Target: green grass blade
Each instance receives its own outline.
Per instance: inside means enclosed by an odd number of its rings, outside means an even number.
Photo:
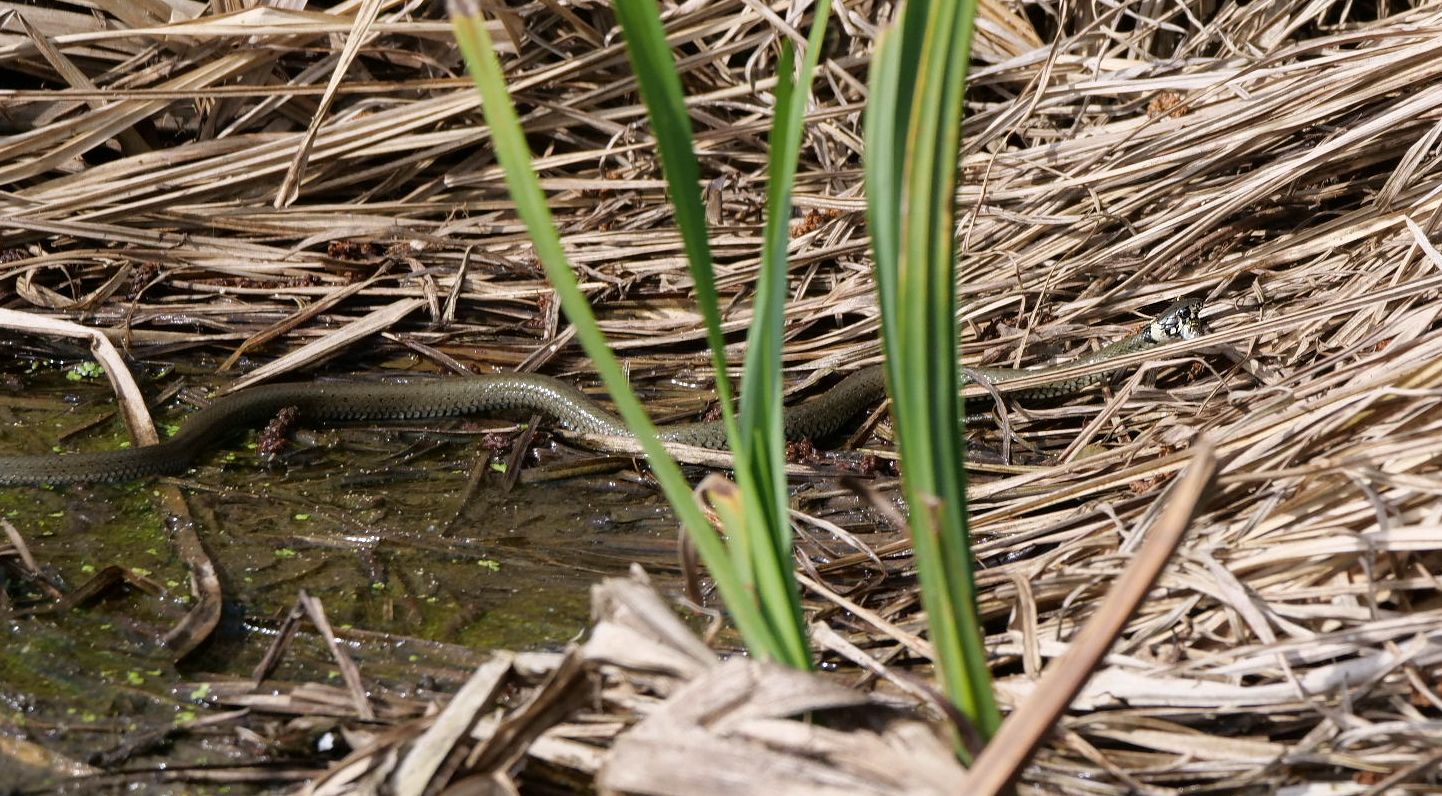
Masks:
[[[777,69],[776,110],[771,132],[766,223],[754,319],[748,334],[740,427],[742,436],[737,441],[737,477],[744,494],[753,495],[751,525],[771,529],[765,544],[752,544],[747,551],[763,607],[778,638],[785,644],[794,666],[809,667],[809,654],[794,571],[785,468],[781,366],[787,286],[792,197],[809,88],[818,61],[830,9],[830,0],[823,0],[817,5],[800,74],[795,77],[791,44],[784,41]]]
[[[770,629],[785,652],[781,660],[797,667],[809,667],[809,656],[793,572],[781,424],[780,350],[787,269],[786,244],[789,238],[790,197],[807,92],[797,93],[789,45],[781,58],[777,118],[773,126],[767,230],[755,316],[748,338],[741,425],[738,429],[727,416],[728,432],[735,454],[740,498],[727,497],[725,513],[732,561],[742,585],[753,590]],[[616,9],[658,142],[678,221],[687,242],[688,256],[718,370],[725,366],[711,263],[699,190],[699,173],[680,85],[654,0],[617,0]],[[829,0],[818,8],[802,81],[809,87],[829,6]],[[718,376],[718,391],[725,409],[729,408],[724,376]]]
[[[1001,721],[992,692],[975,600],[972,560],[966,526],[964,454],[956,323],[954,208],[963,92],[975,3],[959,2],[909,1],[876,60],[866,124],[867,154],[866,175],[887,353],[888,385],[892,398],[920,584],[944,689],[983,737],[989,737]]]
[[[897,264],[900,255],[902,190],[906,159],[906,122],[911,115],[918,58],[902,58],[903,53],[919,52],[925,32],[924,14],[901,14],[891,28],[884,32],[878,50],[873,58],[864,121],[865,152],[864,165],[869,229],[875,262],[880,306],[883,317],[899,317],[895,307]]]
[[[724,543],[706,519],[679,467],[656,438],[655,428],[632,391],[614,355],[605,342],[563,250],[543,194],[531,164],[531,155],[509,96],[498,59],[475,0],[450,0],[449,7],[457,40],[482,99],[484,114],[519,217],[527,226],[538,256],[587,355],[592,359],[623,419],[639,438],[662,489],[698,547],[750,651],[761,658],[783,659],[783,652],[729,560]]]
[[[728,375],[718,297],[702,197],[700,168],[694,150],[694,140],[680,80],[654,0],[616,0],[615,9],[624,34],[627,50],[656,139],[671,199],[706,328],[716,376],[716,390],[728,436],[734,443],[736,431],[732,388]]]

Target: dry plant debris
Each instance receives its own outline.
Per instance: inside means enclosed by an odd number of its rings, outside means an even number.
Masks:
[[[1011,410],[1019,453],[979,468],[973,486],[980,584],[1004,700],[1012,705],[1057,656],[1144,539],[1197,434],[1214,442],[1219,462],[1216,495],[1137,616],[1023,777],[1021,790],[1040,793],[1404,793],[1436,789],[1442,638],[1438,456],[1442,456],[1442,257],[1433,244],[1442,212],[1442,4],[1259,3],[1069,4],[984,4],[965,134],[962,307],[967,362],[1033,365],[1109,340],[1175,295],[1206,295],[1216,333],[1208,350],[1175,346],[1109,391],[1057,407]],[[233,354],[273,376],[314,366],[340,353],[411,352],[437,370],[531,367],[589,382],[512,214],[445,22],[429,2],[343,3],[305,9],[180,2],[0,6],[0,228],[2,308],[98,328],[133,355]],[[571,255],[633,375],[665,412],[699,414],[707,394],[664,388],[699,381],[701,334],[645,124],[609,9],[597,2],[549,0],[496,9],[510,77]],[[839,6],[802,153],[786,365],[795,391],[875,359],[879,350],[858,169],[867,59],[888,4],[850,0]],[[759,243],[765,138],[777,41],[802,29],[807,4],[719,0],[668,7],[705,166],[731,331],[744,329]],[[882,671],[927,671],[904,540],[859,522],[820,481],[803,489],[806,564],[825,597],[812,606],[846,648],[872,662],[842,673],[901,699]],[[590,780],[615,733],[638,716],[584,713],[597,731],[558,738],[541,726],[514,734],[530,747],[492,751],[491,775]],[[11,351],[73,351],[60,342],[6,335]],[[977,448],[1000,443],[979,429]]]

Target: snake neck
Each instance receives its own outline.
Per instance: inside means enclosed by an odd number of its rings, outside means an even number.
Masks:
[[[1159,344],[1151,325],[1147,326],[1122,339],[1109,344],[1093,352],[1068,363],[1063,366],[1069,368],[1081,365],[1089,365],[1112,360],[1125,355],[1149,349]]]

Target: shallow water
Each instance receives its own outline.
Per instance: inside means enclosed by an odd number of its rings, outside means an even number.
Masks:
[[[318,430],[302,422],[280,463],[262,464],[253,450],[255,434],[239,435],[183,475],[164,480],[181,487],[224,588],[225,614],[215,640],[187,666],[213,675],[247,676],[302,589],[320,599],[336,628],[445,642],[479,649],[557,649],[585,628],[590,586],[602,577],[624,575],[633,561],[644,565],[664,590],[674,588],[676,523],[632,462],[609,474],[506,487],[505,478],[491,466],[467,500],[468,473],[487,452],[468,423],[440,432],[386,424]],[[0,490],[0,514],[13,525],[49,581],[69,593],[113,565],[156,590],[120,586],[73,610],[8,618],[0,627],[0,721],[33,732],[59,727],[74,745],[77,726],[114,739],[147,715],[167,722],[186,707],[187,675],[176,670],[160,637],[189,608],[189,573],[173,550],[153,480],[126,484]],[[12,376],[0,393],[0,451],[37,453],[57,444],[67,450],[115,447],[125,440],[108,387],[98,382]],[[13,573],[5,582],[9,605],[22,611],[55,605],[53,600]],[[528,474],[591,457],[587,454],[545,444],[525,457]],[[317,646],[309,665],[289,668],[291,678],[325,677],[326,652]],[[157,420],[178,422],[185,410],[168,410]],[[67,430],[85,428],[72,441]]]

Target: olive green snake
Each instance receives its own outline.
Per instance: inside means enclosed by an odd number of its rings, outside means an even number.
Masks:
[[[0,486],[122,481],[184,471],[203,450],[224,436],[267,420],[282,408],[293,406],[306,418],[325,420],[424,419],[506,410],[525,410],[546,414],[571,431],[592,435],[629,436],[624,422],[575,387],[551,377],[537,374],[491,374],[407,383],[286,383],[258,386],[227,395],[189,416],[177,433],[159,444],[119,450],[68,454],[0,457]],[[783,428],[788,439],[821,439],[837,431],[846,421],[885,395],[885,375],[879,364],[853,372],[822,395],[784,410]],[[1069,369],[1081,365],[1098,364],[1168,342],[1193,339],[1206,331],[1200,316],[1201,302],[1195,298],[1176,302],[1135,333],[1065,365]],[[715,421],[665,425],[658,428],[662,441],[723,449],[727,443],[723,423]],[[1073,393],[1102,380],[1111,370],[1060,379],[1016,393],[1023,398],[1053,398]],[[976,368],[966,371],[998,384],[1018,377],[1044,375],[1063,366],[1036,369]]]

